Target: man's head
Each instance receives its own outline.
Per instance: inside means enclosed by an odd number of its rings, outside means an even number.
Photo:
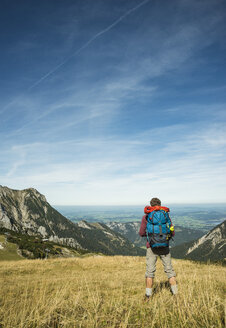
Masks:
[[[160,199],[156,198],[152,198],[150,202],[150,205],[153,206],[161,206],[161,202]]]

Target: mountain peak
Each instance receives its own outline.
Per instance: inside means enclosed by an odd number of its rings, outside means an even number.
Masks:
[[[0,184],[0,195],[3,196],[11,196],[18,199],[22,199],[30,196],[38,198],[44,202],[48,202],[47,201],[44,195],[39,192],[34,188],[30,187],[30,188],[23,189],[21,190],[8,188],[7,186],[1,186]]]

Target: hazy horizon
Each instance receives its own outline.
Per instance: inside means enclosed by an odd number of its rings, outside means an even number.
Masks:
[[[108,207],[113,206],[118,207],[122,206],[123,207],[129,206],[131,207],[135,207],[150,206],[150,204],[149,203],[145,204],[55,204],[51,203],[51,206],[73,207],[85,207],[83,206],[92,207]],[[175,206],[198,206],[207,206],[211,207],[215,205],[220,206],[226,206],[226,202],[224,203],[222,202],[208,203],[170,203],[169,202],[165,204],[162,204],[162,206],[168,206],[166,207]]]
[[[61,214],[76,223],[82,220],[89,222],[101,222],[105,223],[110,222],[140,222],[142,217],[144,214],[144,205],[135,205],[129,206],[125,205],[113,206],[103,206],[88,206],[54,206]],[[223,222],[226,218],[226,204],[182,204],[167,204],[170,209],[170,214],[172,221],[175,226],[192,227],[195,229],[199,229],[206,231]]]

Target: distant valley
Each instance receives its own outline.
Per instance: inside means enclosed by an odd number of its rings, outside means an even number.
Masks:
[[[117,232],[123,235],[137,246],[142,247],[146,245],[146,239],[145,237],[141,238],[139,235],[140,222],[130,222],[126,223],[114,222],[110,222],[106,224],[108,225],[107,226],[116,232]],[[175,237],[170,241],[170,245],[173,247],[196,239],[200,237],[204,234],[204,231],[178,226],[175,227],[175,233],[176,231]]]
[[[132,222],[141,222],[142,215],[145,204],[142,206],[61,206],[55,205],[54,207],[67,218],[74,222],[85,220],[88,222],[104,222],[102,223],[117,222],[125,223]],[[226,219],[226,204],[197,204],[193,205],[185,204],[175,205],[165,204],[170,207],[170,215],[175,226],[185,227],[191,229],[200,230],[203,234],[222,222]]]
[[[81,220],[85,220],[88,222],[96,222],[96,221],[105,223],[108,227],[124,236],[137,246],[144,247],[146,244],[145,238],[140,238],[139,234],[138,234],[142,216],[143,216],[143,206],[55,206],[57,209],[73,222],[78,222]],[[171,247],[175,246],[198,239],[218,224],[222,222],[226,219],[226,204],[200,204],[190,205],[184,204],[186,205],[174,205],[170,206],[170,215],[175,226],[176,235],[170,243]]]

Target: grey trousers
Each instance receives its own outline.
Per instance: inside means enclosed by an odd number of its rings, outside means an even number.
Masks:
[[[175,277],[176,275],[171,262],[171,257],[170,252],[168,247],[166,248],[158,248],[154,249],[150,248],[147,248],[146,259],[146,270],[145,277],[148,278],[146,277],[154,278],[156,269],[156,264],[157,258],[159,255],[161,259],[164,267],[164,270],[168,278]]]

